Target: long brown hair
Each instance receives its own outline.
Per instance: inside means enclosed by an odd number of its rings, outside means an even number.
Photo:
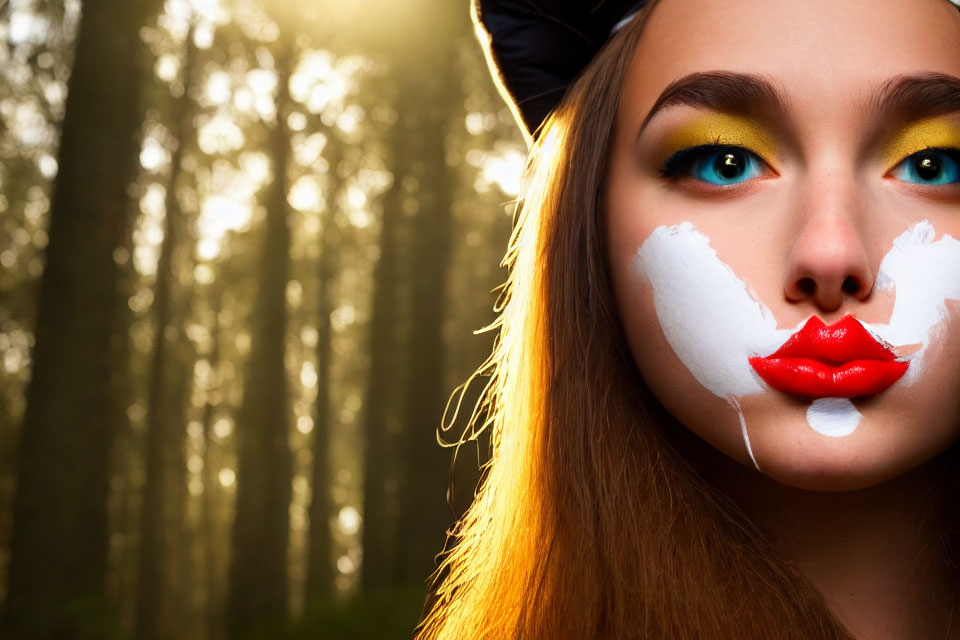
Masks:
[[[624,76],[653,3],[635,20],[615,36],[581,76],[543,128],[530,154],[526,187],[505,261],[510,271],[499,310],[498,337],[493,354],[478,373],[491,376],[471,428],[491,428],[491,458],[473,504],[451,534],[451,546],[436,574],[429,610],[417,630],[417,639],[743,638],[849,638],[814,588],[788,563],[775,556],[768,543],[731,503],[700,478],[672,444],[667,432],[682,430],[651,395],[631,359],[613,302],[604,246],[601,201],[612,130]]]

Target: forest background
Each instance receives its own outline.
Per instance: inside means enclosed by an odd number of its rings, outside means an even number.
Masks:
[[[484,379],[467,388],[459,415],[448,412],[441,439],[466,442],[457,455],[437,442],[446,400],[489,355],[495,331],[475,332],[491,323],[526,147],[489,77],[462,0],[0,0],[0,638],[29,640],[311,638],[410,638],[448,529],[470,503],[489,444],[465,425]]]

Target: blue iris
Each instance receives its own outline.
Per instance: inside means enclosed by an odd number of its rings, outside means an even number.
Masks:
[[[718,145],[703,145],[678,151],[666,161],[661,172],[666,177],[688,175],[697,180],[720,186],[737,184],[761,175],[764,167],[763,161],[753,153],[741,147]]]
[[[896,178],[905,182],[928,185],[942,185],[960,182],[960,150],[943,148],[929,148],[910,155],[891,170],[891,174]]]

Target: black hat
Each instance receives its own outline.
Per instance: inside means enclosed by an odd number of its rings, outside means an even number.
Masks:
[[[534,138],[538,128],[560,101],[568,87],[601,49],[617,26],[643,6],[646,0],[472,0],[473,15],[491,70],[498,79],[502,93],[530,138]],[[947,0],[959,8],[960,0]]]
[[[618,24],[646,3],[635,0],[473,0],[473,14],[491,69],[497,77],[504,97],[513,108],[527,134],[532,138],[540,125],[561,100],[567,88],[600,50]]]

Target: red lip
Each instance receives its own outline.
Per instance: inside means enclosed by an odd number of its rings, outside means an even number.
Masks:
[[[909,362],[897,361],[894,353],[871,336],[853,316],[847,315],[829,327],[814,315],[774,353],[766,357],[752,357],[749,361],[754,370],[772,387],[786,394],[815,398],[828,397],[855,397],[873,395],[886,390],[906,372]]]

